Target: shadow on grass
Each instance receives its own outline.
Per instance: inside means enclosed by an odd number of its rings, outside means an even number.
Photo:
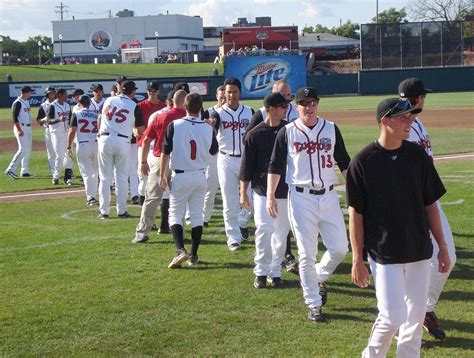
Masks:
[[[469,251],[461,247],[456,247],[456,255],[458,259],[467,259],[474,258],[474,253],[473,251]]]
[[[456,330],[461,332],[465,332],[471,334],[474,330],[474,323],[470,322],[463,321],[459,321],[443,319],[442,317],[438,317],[441,323],[445,329],[448,336],[449,338],[449,330]],[[448,342],[452,339],[448,338]],[[474,342],[474,340],[471,340],[471,342]],[[471,347],[474,347],[474,345],[471,345]]]
[[[196,265],[191,267],[189,266],[184,266],[183,264],[183,268],[188,268],[191,270],[211,270],[232,269],[250,269],[254,267],[253,263],[230,262],[223,263],[215,262],[202,261],[198,261],[200,262]]]
[[[460,263],[457,261],[450,275],[450,278],[464,280],[472,280],[474,274],[472,266]]]
[[[442,299],[445,300],[457,301],[466,302],[472,301],[474,296],[473,296],[472,292],[460,291],[456,290],[450,291],[444,291],[441,295]],[[474,324],[473,327],[474,329]]]
[[[474,347],[474,340],[467,338],[455,337],[449,338],[449,337],[444,341],[426,341],[421,351],[436,348],[452,348],[470,350]]]
[[[329,309],[325,311],[329,311],[332,313],[326,314],[326,323],[330,323],[332,321],[340,320],[344,320],[354,322],[354,321],[361,322],[372,322],[372,320],[363,318],[348,314],[335,314],[333,313]],[[352,311],[352,309],[347,308],[346,311]]]
[[[474,234],[465,234],[453,232],[452,233],[454,237],[470,238],[474,238]]]
[[[336,308],[332,310],[335,311],[341,311],[348,312],[346,311],[356,312],[369,315],[373,315],[375,319],[378,313],[378,309],[376,307],[372,307],[366,306],[368,307],[360,307],[340,308]]]

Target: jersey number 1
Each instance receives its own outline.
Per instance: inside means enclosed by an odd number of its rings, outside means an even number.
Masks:
[[[190,140],[191,154],[190,156],[191,160],[195,160],[196,159],[197,145],[195,141],[194,140]]]

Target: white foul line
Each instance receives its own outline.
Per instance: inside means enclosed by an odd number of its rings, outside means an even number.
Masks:
[[[86,191],[83,189],[79,189],[77,190],[73,190],[61,191],[51,192],[49,191],[38,193],[20,194],[4,196],[0,196],[0,200],[5,199],[15,198],[26,197],[42,196],[47,195],[66,194],[71,193],[80,193]]]
[[[445,160],[461,158],[465,158],[474,157],[474,154],[460,154],[458,155],[448,156],[434,157],[434,160]]]

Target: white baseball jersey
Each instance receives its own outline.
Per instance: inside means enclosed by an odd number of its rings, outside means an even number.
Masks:
[[[77,126],[76,137],[78,143],[93,141],[97,141],[97,131],[98,133],[97,122],[98,114],[94,110],[86,109],[79,109],[73,116],[73,121],[72,126]]]
[[[335,126],[333,122],[327,121],[318,116],[318,121],[315,127],[311,129],[306,126],[298,119],[285,127],[287,136],[288,146],[288,155],[287,164],[286,183],[290,185],[308,187],[320,189],[338,183],[338,181],[334,167],[336,163],[334,157],[335,137]]]
[[[54,119],[59,120],[62,115],[69,117],[71,110],[70,105],[66,102],[65,102],[61,104],[56,100],[50,105],[55,108],[54,109]],[[54,124],[50,124],[49,127],[51,132],[62,131],[67,132],[69,127],[69,118],[68,118],[63,122],[59,122]]]
[[[409,135],[408,141],[415,143],[422,147],[429,156],[433,157],[432,147],[428,133],[421,120],[417,116],[415,120],[411,125]]]
[[[292,122],[298,118],[299,118],[299,114],[296,107],[293,103],[289,103],[289,106],[286,115],[287,116],[283,119],[290,123],[291,122]],[[263,107],[259,109],[261,110],[263,120],[265,120],[266,116],[266,109],[267,108]]]
[[[100,102],[96,102],[93,97],[92,99],[91,97],[91,102],[89,108],[91,110],[92,110],[98,114],[100,114],[102,110],[102,107],[105,102],[105,100],[103,97]]]
[[[235,111],[229,108],[227,104],[226,103],[215,111],[220,116],[220,121],[217,136],[217,140],[219,144],[219,150],[228,154],[235,156],[239,156],[242,154],[243,146],[242,139],[253,115],[251,108],[245,105],[240,104],[238,108]]]
[[[213,135],[213,128],[206,123],[202,119],[195,117],[187,116],[173,122],[174,129],[173,140],[173,149],[171,155],[170,169],[175,170],[193,171],[195,170],[206,169],[211,155],[209,151],[211,147]]]
[[[120,96],[109,97],[104,103],[101,116],[100,133],[105,133],[114,134],[122,136],[131,137],[135,123],[135,109],[137,105],[134,101],[127,96],[123,95],[118,95]]]
[[[28,101],[19,97],[13,102],[12,107],[13,111],[18,102],[19,104],[20,102],[21,108],[17,118],[19,123],[22,124],[30,124],[30,126],[32,122],[32,118],[30,105]]]
[[[53,102],[49,102],[49,100],[47,100],[40,104],[40,105],[46,117],[47,117],[48,113],[49,113],[49,109],[52,103]],[[46,124],[47,123],[43,124],[43,127],[47,128],[49,126]]]

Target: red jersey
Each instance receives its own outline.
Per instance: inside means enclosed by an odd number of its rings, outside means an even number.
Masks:
[[[150,99],[146,99],[138,103],[138,105],[142,111],[144,120],[144,125],[146,129],[148,126],[148,121],[150,116],[155,112],[162,109],[162,108],[167,107],[165,103],[161,101],[160,100],[158,104],[152,103],[148,100]],[[137,140],[137,146],[141,146],[144,137],[142,134]]]
[[[147,137],[156,141],[153,150],[153,156],[160,157],[161,153],[162,145],[164,138],[166,134],[166,130],[168,126],[172,121],[185,117],[186,113],[185,109],[179,108],[172,108],[172,109],[164,113],[156,118],[145,131],[142,137]]]

